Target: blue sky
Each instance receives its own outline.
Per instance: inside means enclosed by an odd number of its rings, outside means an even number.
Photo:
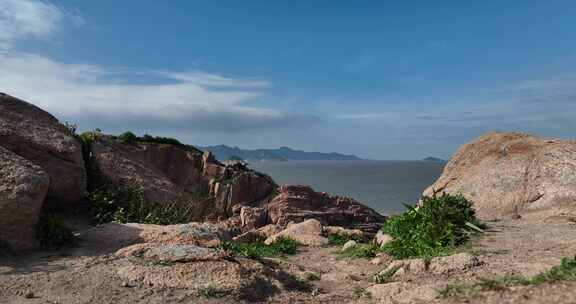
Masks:
[[[61,119],[78,123],[81,129],[99,128],[111,133],[129,130],[176,137],[191,144],[206,145],[223,143],[248,148],[272,148],[284,145],[305,150],[343,152],[376,159],[413,159],[431,156],[449,157],[458,146],[487,131],[523,131],[551,137],[572,137],[576,128],[576,4],[572,1],[392,1],[158,1],[0,0],[0,90],[25,99],[50,111]]]

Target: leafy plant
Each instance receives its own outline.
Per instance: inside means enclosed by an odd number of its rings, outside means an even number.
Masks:
[[[415,257],[430,257],[448,254],[454,248],[467,242],[472,234],[482,231],[483,226],[475,216],[475,211],[472,207],[472,203],[461,195],[452,195],[443,193],[441,196],[423,197],[421,206],[417,208],[407,205],[408,210],[400,215],[392,216],[383,226],[381,230],[395,238],[383,247],[383,251],[396,258],[401,259]]]
[[[220,244],[220,249],[232,253],[232,254],[249,258],[258,260],[264,257],[273,257],[285,255],[292,255],[297,253],[298,244],[294,239],[287,237],[280,237],[269,245],[267,245],[263,242],[245,243],[233,241],[225,241]]]
[[[41,247],[47,249],[56,249],[74,244],[74,236],[72,230],[65,225],[60,218],[50,214],[45,214],[41,216],[39,221],[35,228],[36,232],[36,238],[39,242]]]

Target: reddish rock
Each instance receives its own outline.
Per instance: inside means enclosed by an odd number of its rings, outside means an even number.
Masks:
[[[50,176],[50,184],[46,200],[48,205],[55,207],[74,207],[82,200],[86,187],[86,175],[80,142],[72,136],[71,132],[54,117],[50,114],[35,106],[19,99],[0,93],[0,146],[5,148],[41,167]]]
[[[315,192],[310,187],[304,186],[281,186],[279,193],[266,207],[271,222],[283,226],[287,226],[291,221],[296,223],[313,218],[319,220],[323,225],[338,226],[366,231],[375,233],[386,218],[370,208],[350,198],[328,195],[330,194]]]
[[[38,166],[4,148],[0,147],[0,252],[4,244],[7,245],[12,249],[17,251],[22,250],[31,249],[36,245],[34,227],[38,221],[40,211],[49,186],[49,179],[44,170]]]
[[[134,144],[128,144],[122,143],[110,136],[97,134],[91,146],[92,160],[96,167],[100,176],[107,182],[119,187],[129,187],[142,190],[145,201],[152,204],[159,204],[167,202],[176,202],[184,204],[188,207],[192,204],[192,215],[191,220],[220,219],[231,216],[235,205],[256,205],[269,196],[276,186],[268,176],[252,171],[246,168],[227,167],[215,160],[210,153],[205,153],[190,146],[138,142]]]
[[[241,208],[240,214],[241,224],[243,229],[254,229],[267,225],[267,216],[265,208],[251,207],[246,206]]]
[[[555,139],[546,139],[519,133],[488,133],[463,146],[455,153],[447,164],[440,178],[423,193],[430,196],[435,192],[460,193],[473,202],[479,216],[484,219],[529,217],[540,219],[562,216],[576,216],[576,141]]]

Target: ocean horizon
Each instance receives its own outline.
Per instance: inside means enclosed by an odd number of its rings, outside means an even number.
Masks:
[[[351,197],[383,214],[387,215],[402,212],[405,208],[404,204],[413,205],[420,197],[426,187],[433,184],[440,175],[445,165],[443,162],[385,160],[351,160],[349,161],[293,161],[271,162],[258,162],[250,163],[251,168],[269,175],[279,184],[294,184],[309,185],[317,191],[321,191],[336,195]]]

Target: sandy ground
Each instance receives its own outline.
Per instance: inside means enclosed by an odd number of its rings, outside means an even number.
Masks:
[[[572,282],[530,287],[515,287],[497,291],[484,292],[470,298],[441,298],[437,291],[447,284],[457,282],[472,282],[482,277],[491,277],[513,274],[531,276],[558,264],[563,257],[573,257],[576,253],[576,224],[568,221],[549,223],[513,220],[489,223],[491,229],[463,250],[479,256],[483,264],[470,270],[440,275],[426,274],[397,276],[391,283],[377,285],[372,282],[373,275],[387,265],[374,265],[364,259],[342,259],[333,253],[339,248],[302,248],[297,255],[265,262],[268,266],[307,280],[312,288],[305,291],[283,289],[260,300],[269,303],[518,303],[576,303],[576,283]],[[216,299],[199,296],[197,291],[180,288],[166,288],[128,283],[117,274],[117,269],[131,264],[127,259],[118,258],[93,244],[81,243],[79,247],[57,252],[41,252],[19,257],[0,257],[0,303],[60,303],[64,304],[83,303],[247,303],[231,296]]]

